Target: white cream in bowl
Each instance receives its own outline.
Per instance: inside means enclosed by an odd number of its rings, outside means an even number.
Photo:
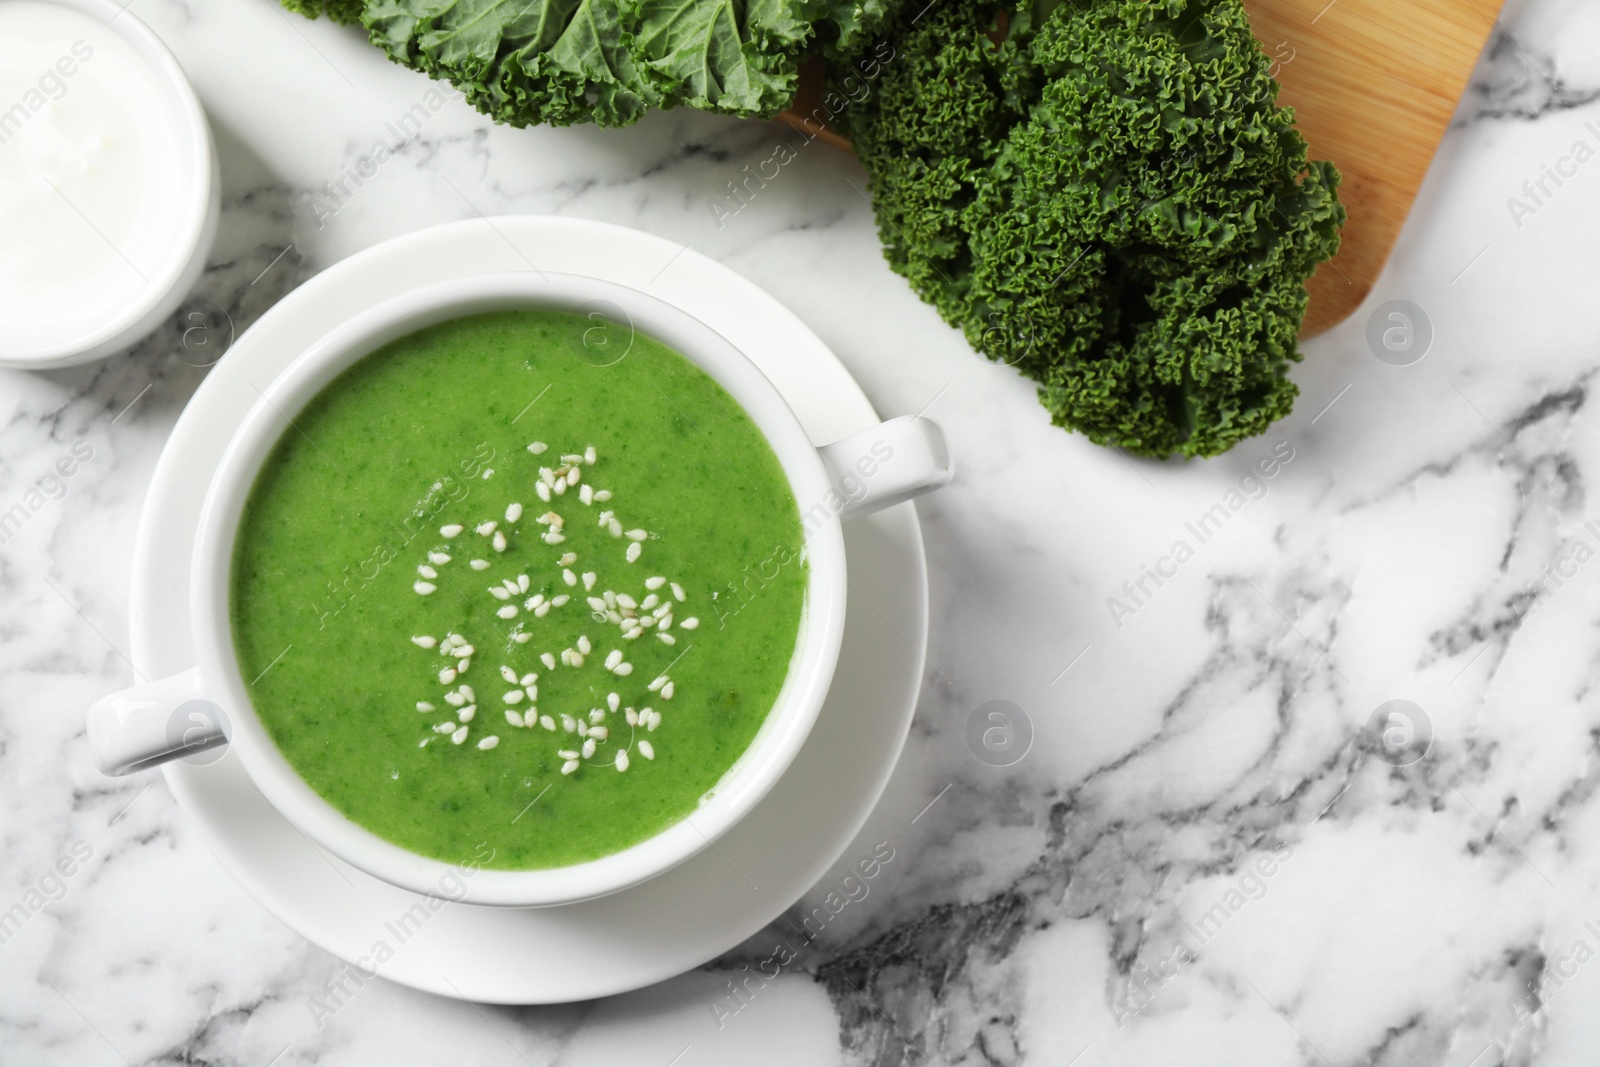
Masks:
[[[0,0],[0,364],[16,367],[62,366],[104,356],[141,338],[172,313],[199,275],[214,230],[217,206],[215,162],[203,114],[176,62],[157,38],[131,15],[99,0]]]

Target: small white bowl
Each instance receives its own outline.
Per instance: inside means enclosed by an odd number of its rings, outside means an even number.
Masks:
[[[131,48],[148,67],[177,144],[178,156],[171,171],[176,185],[166,194],[171,207],[162,223],[165,239],[154,269],[147,271],[144,283],[105,316],[87,324],[80,320],[57,331],[23,339],[0,334],[0,366],[22,369],[43,369],[68,366],[103,358],[144,338],[173,313],[200,277],[212,245],[220,209],[220,180],[215,150],[205,114],[179,63],[158,36],[121,4],[106,0],[33,0],[76,11],[102,23]]]

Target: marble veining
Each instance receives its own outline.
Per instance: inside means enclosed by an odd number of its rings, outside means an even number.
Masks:
[[[497,128],[421,77],[389,65],[353,31],[284,17],[269,0],[134,1],[188,68],[216,130],[225,194],[218,244],[198,288],[173,321],[125,354],[89,368],[0,376],[0,513],[20,502],[26,518],[0,538],[0,906],[23,916],[0,945],[0,1062],[7,1064],[211,1064],[250,1067],[372,1063],[1002,1065],[1588,1065],[1600,1040],[1600,748],[1597,473],[1599,164],[1540,188],[1541,175],[1600,127],[1600,10],[1582,0],[1510,0],[1379,288],[1351,321],[1306,345],[1296,414],[1223,458],[1190,464],[1137,462],[1049,427],[1025,380],[981,361],[883,266],[859,167],[827,145],[809,145],[734,213],[726,188],[795,135],[782,126],[668,112],[623,131]],[[933,586],[931,645],[918,717],[888,793],[834,871],[769,927],[706,968],[617,999],[549,1008],[479,1008],[376,981],[351,984],[341,962],[302,941],[245,894],[203,849],[158,778],[103,779],[90,766],[80,724],[88,701],[133,679],[126,649],[131,536],[155,457],[185,402],[228,343],[288,291],[342,257],[415,227],[502,211],[565,214],[637,226],[720,259],[778,295],[839,353],[886,416],[925,408],[945,425],[962,464],[958,482],[921,505]],[[1367,343],[1367,322],[1390,300],[1412,301],[1432,327],[1426,357],[1405,368],[1380,363]],[[1010,700],[1032,730],[1027,755],[1005,767],[978,759],[966,738],[976,709]],[[1394,755],[1378,735],[1403,725],[1421,758]],[[1421,719],[1368,721],[1391,700],[1411,701]],[[307,1006],[336,988],[341,1008],[319,1024]],[[50,474],[62,455],[78,457],[70,478]]]

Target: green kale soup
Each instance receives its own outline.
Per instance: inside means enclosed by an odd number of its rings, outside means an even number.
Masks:
[[[745,751],[780,693],[797,640],[807,579],[800,512],[775,453],[749,417],[711,377],[663,344],[563,311],[507,311],[455,319],[389,344],[342,373],[293,420],[260,472],[239,525],[231,574],[231,621],[242,674],[257,715],[284,756],[321,796],[359,825],[411,851],[447,862],[476,861],[481,842],[493,848],[489,868],[532,869],[569,865],[618,852],[683,819]]]

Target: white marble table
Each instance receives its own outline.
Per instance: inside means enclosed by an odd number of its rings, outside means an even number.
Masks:
[[[844,359],[886,416],[930,407],[959,450],[960,481],[922,507],[933,585],[932,642],[919,716],[893,782],[853,852],[887,841],[896,855],[872,890],[735,1014],[726,987],[772,953],[778,928],[704,969],[632,995],[557,1008],[484,1009],[373,981],[319,1029],[307,1004],[340,969],[247,897],[199,844],[158,777],[105,780],[89,764],[81,724],[87,702],[131,680],[126,650],[130,538],[157,452],[207,360],[170,331],[103,365],[49,374],[0,373],[0,512],[22,501],[27,518],[0,546],[0,909],[39,900],[0,946],[0,1062],[11,1064],[681,1064],[1426,1065],[1593,1064],[1600,1036],[1600,755],[1600,611],[1596,611],[1600,424],[1587,400],[1600,364],[1600,162],[1586,162],[1530,215],[1507,202],[1582,141],[1600,150],[1600,9],[1590,0],[1511,0],[1377,293],[1354,321],[1307,346],[1298,412],[1264,436],[1211,463],[1138,464],[1050,427],[1027,382],[982,362],[884,267],[855,162],[818,143],[719,227],[718,192],[786,135],[780,127],[670,113],[625,131],[499,129],[449,101],[363,183],[328,194],[431,86],[387,62],[355,32],[284,16],[269,0],[136,0],[133,9],[170,43],[190,72],[217,131],[225,194],[219,241],[196,299],[225,309],[238,330],[319,269],[391,235],[477,213],[554,213],[628,224],[689,244],[751,277],[796,310]],[[1023,708],[1036,734],[1026,758],[1005,768],[977,760],[964,740],[973,709],[999,698]],[[1403,368],[1376,359],[1365,338],[1369,313],[1390,299],[1418,304],[1433,326],[1427,357]],[[1423,709],[1432,743],[1420,761],[1384,757],[1362,728],[1393,698]],[[88,451],[70,479],[48,480],[52,463]],[[1273,478],[1247,480],[1276,449]],[[1189,525],[1212,513],[1204,544]]]

